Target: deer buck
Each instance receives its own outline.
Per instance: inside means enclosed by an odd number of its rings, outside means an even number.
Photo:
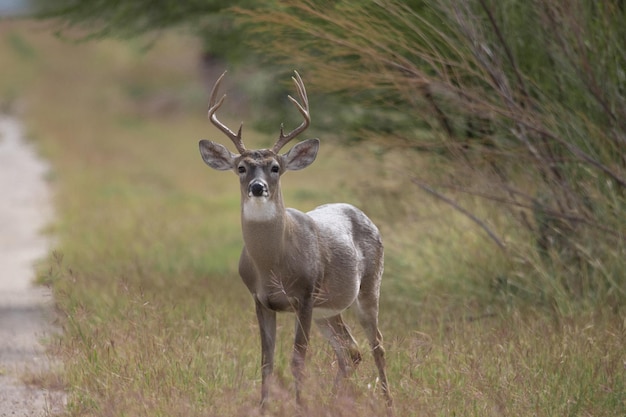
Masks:
[[[279,154],[282,147],[305,130],[310,124],[309,105],[304,83],[296,71],[294,81],[301,102],[288,96],[305,120],[287,135],[281,126],[279,138],[271,149],[247,150],[243,144],[240,127],[236,134],[217,119],[216,113],[227,95],[217,100],[217,91],[225,73],[216,81],[210,96],[208,115],[211,122],[233,142],[239,154],[234,154],[220,144],[206,140],[199,141],[200,153],[205,163],[216,170],[233,170],[239,178],[241,197],[241,219],[244,244],[239,263],[239,274],[254,298],[261,339],[262,365],[261,408],[267,404],[274,359],[277,312],[296,312],[295,340],[291,365],[296,391],[296,403],[300,406],[304,365],[312,320],[316,323],[335,351],[339,368],[334,387],[354,369],[362,359],[357,344],[340,313],[353,305],[369,341],[387,404],[391,406],[392,400],[387,381],[382,336],[378,327],[379,294],[383,269],[383,246],[378,229],[363,212],[350,204],[326,204],[306,213],[284,206],[280,183],[280,176],[289,170],[302,170],[315,160],[319,146],[319,139],[311,139],[298,143],[287,153]]]

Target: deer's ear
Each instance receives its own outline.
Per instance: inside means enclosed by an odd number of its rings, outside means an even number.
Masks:
[[[309,139],[297,144],[292,148],[287,153],[283,155],[286,169],[289,170],[300,170],[310,165],[316,158],[319,147],[319,139]]]
[[[234,161],[237,156],[229,151],[229,150],[222,145],[208,140],[201,140],[199,143],[199,148],[202,158],[207,165],[217,170],[229,170],[233,169]]]

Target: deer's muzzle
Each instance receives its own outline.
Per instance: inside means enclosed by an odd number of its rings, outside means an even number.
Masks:
[[[269,195],[267,184],[262,181],[258,180],[254,180],[249,184],[248,189],[248,195],[251,197],[268,197]]]

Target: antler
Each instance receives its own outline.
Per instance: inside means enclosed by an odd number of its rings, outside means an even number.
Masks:
[[[226,97],[225,93],[216,103],[216,98],[219,86],[227,71],[223,71],[225,72],[219,77],[215,83],[210,96],[209,104],[208,117],[212,123],[214,125],[226,135],[234,144],[240,154],[244,153],[246,149],[241,138],[243,123],[240,125],[237,135],[225,125],[217,119],[216,112],[221,106]]]
[[[284,133],[284,127],[281,123],[280,134],[279,138],[271,150],[276,153],[287,143],[308,128],[310,121],[309,106],[308,99],[304,84],[300,76],[297,71],[294,71],[296,77],[292,77],[302,104],[301,104],[290,95],[288,97],[300,112],[304,118],[304,120],[301,125],[286,135]]]

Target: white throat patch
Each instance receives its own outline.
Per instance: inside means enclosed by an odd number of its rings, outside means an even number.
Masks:
[[[255,221],[257,222],[268,221],[276,217],[277,213],[277,208],[275,202],[266,197],[252,197],[244,200],[243,205],[243,219],[247,221]]]

